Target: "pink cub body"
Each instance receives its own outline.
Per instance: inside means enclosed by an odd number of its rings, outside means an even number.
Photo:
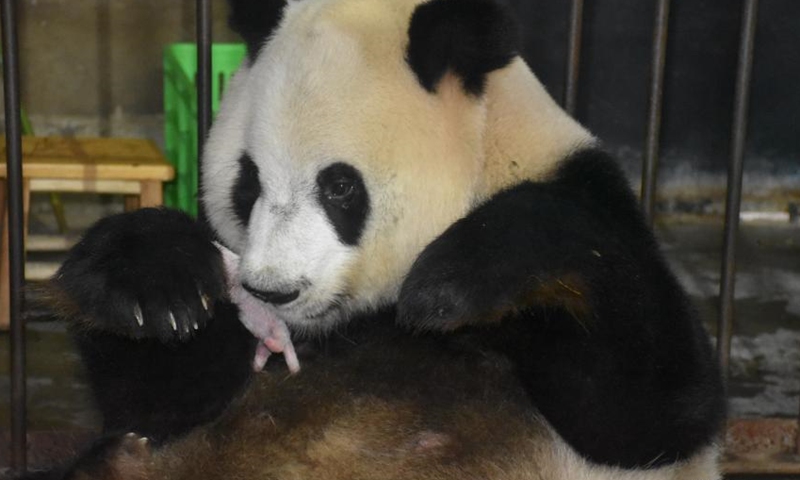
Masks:
[[[239,275],[239,256],[220,244],[214,243],[222,254],[225,266],[230,298],[240,309],[240,320],[243,324],[259,341],[255,356],[253,360],[253,367],[255,371],[261,371],[272,353],[283,353],[288,368],[291,373],[296,373],[301,369],[286,323],[276,317],[265,304],[253,296],[242,287]]]

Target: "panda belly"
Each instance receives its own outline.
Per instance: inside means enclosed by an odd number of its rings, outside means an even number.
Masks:
[[[260,373],[245,394],[218,420],[153,453],[149,478],[192,479],[467,479],[615,479],[645,480],[690,479],[717,479],[714,451],[710,449],[683,463],[652,470],[626,470],[589,464],[576,454],[537,413],[516,379],[511,365],[502,356],[478,350],[469,335],[446,339],[421,338],[399,332],[382,338],[352,340],[359,345],[325,346],[331,349],[303,362],[303,371],[289,378],[283,369]]]

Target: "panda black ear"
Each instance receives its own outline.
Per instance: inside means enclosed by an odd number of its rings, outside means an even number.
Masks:
[[[518,32],[516,23],[506,9],[492,0],[431,0],[418,6],[412,16],[408,33],[407,61],[423,87],[430,92],[434,92],[439,82],[449,69],[460,77],[464,88],[468,93],[479,95],[483,93],[487,73],[508,65],[518,52]]]
[[[257,56],[259,51],[280,21],[288,0],[228,0],[230,7],[229,26],[242,37],[247,46],[249,60],[253,62]]]

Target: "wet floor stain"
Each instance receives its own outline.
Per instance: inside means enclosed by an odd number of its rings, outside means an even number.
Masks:
[[[775,416],[785,417],[798,416],[800,408],[800,225],[788,224],[743,224],[737,239],[734,336],[732,340],[731,363],[728,384],[730,416],[737,417]],[[712,336],[716,334],[716,324],[719,312],[719,295],[722,237],[721,224],[712,222],[668,224],[658,231],[666,255],[676,275],[692,297],[700,315]]]
[[[27,383],[28,429],[33,430],[98,429],[100,424],[99,419],[92,406],[91,392],[83,373],[80,359],[62,322],[30,322],[26,331],[27,349]],[[0,391],[10,392],[9,367],[8,342],[8,335],[3,335],[0,340]],[[0,428],[7,428],[10,424],[10,408],[8,395],[4,395],[0,400]]]

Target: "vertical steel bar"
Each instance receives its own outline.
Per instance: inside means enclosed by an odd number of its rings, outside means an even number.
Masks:
[[[211,47],[212,41],[210,0],[196,0],[197,75],[197,110],[198,132],[198,156],[197,160],[198,188],[202,180],[201,162],[205,141],[211,124],[212,112],[212,98],[211,94],[212,82],[212,66]],[[198,194],[198,211],[200,218],[204,218],[204,214]]]
[[[2,17],[2,42],[6,137],[9,231],[3,233],[9,236],[10,305],[11,353],[11,406],[12,410],[11,431],[11,463],[14,470],[21,472],[25,470],[27,461],[26,421],[25,360],[25,331],[22,314],[23,302],[23,293],[22,288],[24,279],[23,208],[20,105],[19,96],[19,75],[17,30],[15,5],[13,0],[2,0],[0,13]]]
[[[576,111],[579,77],[583,16],[584,4],[584,0],[572,0],[570,13],[569,36],[566,82],[564,97],[564,108],[570,115],[574,116]]]
[[[724,373],[728,372],[734,312],[735,264],[736,237],[738,232],[742,185],[744,152],[746,136],[754,42],[756,27],[758,0],[744,0],[742,27],[736,84],[732,137],[731,157],[728,173],[723,252],[720,293],[720,316],[718,322],[718,357]]]
[[[643,165],[641,187],[641,201],[647,222],[652,225],[654,219],[656,183],[659,157],[661,120],[662,116],[663,83],[666,59],[666,50],[668,33],[670,0],[658,0],[655,19],[652,56],[650,92],[647,132]]]

